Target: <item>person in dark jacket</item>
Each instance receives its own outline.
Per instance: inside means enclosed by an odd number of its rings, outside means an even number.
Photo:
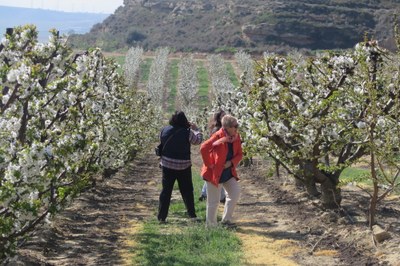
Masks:
[[[196,219],[196,215],[194,201],[193,187],[191,167],[191,153],[190,151],[191,145],[200,145],[203,139],[203,136],[196,125],[188,121],[183,111],[176,111],[169,120],[169,125],[163,128],[160,135],[160,139],[162,146],[161,159],[160,163],[162,170],[162,190],[160,194],[159,201],[158,220],[162,223],[166,222],[172,193],[175,181],[177,180],[179,189],[186,207],[189,218]]]

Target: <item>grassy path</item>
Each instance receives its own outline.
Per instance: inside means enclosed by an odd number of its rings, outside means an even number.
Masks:
[[[377,262],[350,242],[346,243],[337,238],[339,234],[348,234],[345,227],[333,231],[314,217],[316,210],[313,204],[306,204],[291,193],[294,187],[290,180],[284,177],[276,178],[264,178],[262,174],[269,168],[268,162],[262,162],[255,160],[256,164],[250,168],[238,168],[241,179],[242,194],[236,211],[237,225],[236,229],[217,228],[213,230],[204,228],[205,203],[196,201],[197,214],[204,221],[200,223],[193,223],[187,220],[179,191],[174,191],[167,225],[158,224],[155,217],[158,204],[158,197],[161,187],[161,173],[158,167],[158,158],[150,152],[136,159],[114,176],[101,182],[94,188],[84,193],[52,222],[51,227],[43,227],[20,249],[16,261],[21,265],[183,265],[325,265],[352,265],[355,261]],[[197,147],[192,152],[195,187],[195,198],[199,196],[201,186],[203,182],[198,175],[201,162]],[[364,234],[360,231],[356,244],[366,244]]]
[[[27,264],[40,262],[49,265],[231,265],[255,265],[252,261],[255,257],[254,252],[258,253],[258,262],[260,254],[272,254],[265,251],[270,249],[262,236],[256,236],[254,232],[263,231],[265,223],[249,226],[250,217],[254,215],[248,207],[250,203],[245,200],[239,207],[238,214],[244,217],[238,222],[244,224],[234,231],[218,227],[214,230],[206,229],[203,222],[194,224],[189,222],[185,217],[183,205],[178,191],[174,191],[169,217],[169,223],[165,225],[159,225],[155,220],[161,177],[160,170],[157,165],[157,157],[152,154],[146,154],[132,163],[109,180],[105,180],[92,189],[81,196],[54,221],[51,230],[47,228],[38,234],[19,251],[19,261]],[[194,155],[194,167],[195,195],[197,200],[203,182],[198,175],[200,161],[198,153]],[[205,220],[205,203],[196,201],[196,205],[198,216]],[[244,216],[240,214],[245,205],[247,210]],[[258,241],[257,250],[254,250],[254,240]],[[175,252],[170,251],[171,244]]]

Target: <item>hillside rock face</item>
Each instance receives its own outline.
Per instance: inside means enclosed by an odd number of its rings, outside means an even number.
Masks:
[[[340,49],[353,47],[355,43],[363,40],[366,33],[380,41],[382,45],[390,49],[395,49],[393,34],[393,20],[394,14],[398,14],[400,9],[400,2],[396,0],[382,0],[378,1],[360,0],[356,1],[346,0],[192,0],[124,0],[124,5],[117,9],[115,13],[99,24],[95,25],[89,34],[72,36],[71,41],[74,46],[98,46],[106,50],[112,50],[136,46],[140,46],[146,49],[154,49],[158,47],[167,46],[179,51],[197,51],[202,52],[231,51],[235,49],[245,49],[251,52],[260,52],[267,51],[284,52],[290,49]]]

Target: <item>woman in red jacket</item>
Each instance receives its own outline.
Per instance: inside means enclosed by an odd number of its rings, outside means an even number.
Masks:
[[[225,115],[222,119],[222,128],[216,132],[206,141],[202,144],[200,149],[203,161],[203,166],[200,174],[207,183],[207,199],[206,226],[217,226],[217,212],[222,186],[226,192],[226,200],[221,223],[230,225],[233,221],[233,213],[240,196],[240,187],[238,183],[239,178],[236,171],[236,167],[242,158],[242,152],[240,136],[237,131],[238,127],[238,123],[236,118],[230,115]]]

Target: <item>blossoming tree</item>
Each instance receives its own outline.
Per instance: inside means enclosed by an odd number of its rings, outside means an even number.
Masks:
[[[179,76],[177,89],[177,104],[180,109],[185,112],[189,120],[193,121],[199,113],[197,104],[198,98],[198,90],[199,84],[197,76],[197,66],[192,56],[182,57],[178,67]]]
[[[36,27],[32,26],[17,27],[2,39],[0,46],[0,76],[1,80],[0,95],[0,259],[10,255],[20,240],[38,225],[57,212],[85,187],[90,183],[93,175],[120,168],[150,141],[148,135],[156,135],[149,123],[154,115],[153,109],[145,98],[127,86],[117,72],[117,65],[112,61],[104,57],[97,48],[80,54],[73,54],[66,44],[66,40],[53,31],[48,43],[38,43]]]
[[[370,169],[370,178],[372,182],[372,190],[362,189],[370,195],[370,205],[368,210],[369,224],[371,228],[375,223],[375,214],[377,204],[396,188],[400,186],[399,178],[400,172],[399,150],[400,132],[400,91],[400,68],[399,54],[393,54],[378,46],[376,41],[367,41],[357,45],[355,49],[355,54],[358,61],[358,70],[355,74],[355,80],[362,81],[355,84],[355,90],[351,92],[354,98],[365,105],[365,109],[361,110],[364,114],[357,125],[357,133],[365,137],[365,145],[368,150]]]
[[[365,86],[371,82],[371,72],[362,69],[374,56],[378,56],[380,61],[385,58],[380,55],[376,54],[376,49],[370,49],[371,42],[365,42],[358,45],[354,52],[328,53],[320,54],[312,58],[304,58],[299,55],[292,55],[285,57],[269,54],[265,54],[265,60],[259,68],[256,76],[257,80],[249,92],[247,108],[253,112],[248,130],[252,142],[259,145],[248,146],[252,153],[267,154],[276,160],[290,173],[304,184],[311,195],[317,195],[316,183],[321,184],[322,202],[327,208],[334,208],[340,205],[341,199],[339,184],[339,177],[343,169],[350,165],[368,152],[372,146],[366,145],[371,140],[370,135],[359,129],[370,119],[371,112],[369,96],[365,91]],[[389,80],[393,85],[393,78],[398,78],[398,72],[392,68],[392,72],[380,71],[374,73],[379,75],[380,86],[387,86]],[[397,90],[393,90],[385,97],[375,98],[379,103],[380,108],[387,108],[386,112],[395,105],[386,103],[391,99],[395,100],[398,96]],[[382,140],[382,135],[376,134],[377,139]],[[374,67],[382,68],[383,64],[378,64]]]
[[[139,79],[140,67],[141,62],[142,64],[143,58],[143,52],[144,54],[143,48],[139,47],[131,47],[127,52],[126,54],[124,66],[123,65],[124,74],[127,84],[129,87],[133,88],[137,87]]]

